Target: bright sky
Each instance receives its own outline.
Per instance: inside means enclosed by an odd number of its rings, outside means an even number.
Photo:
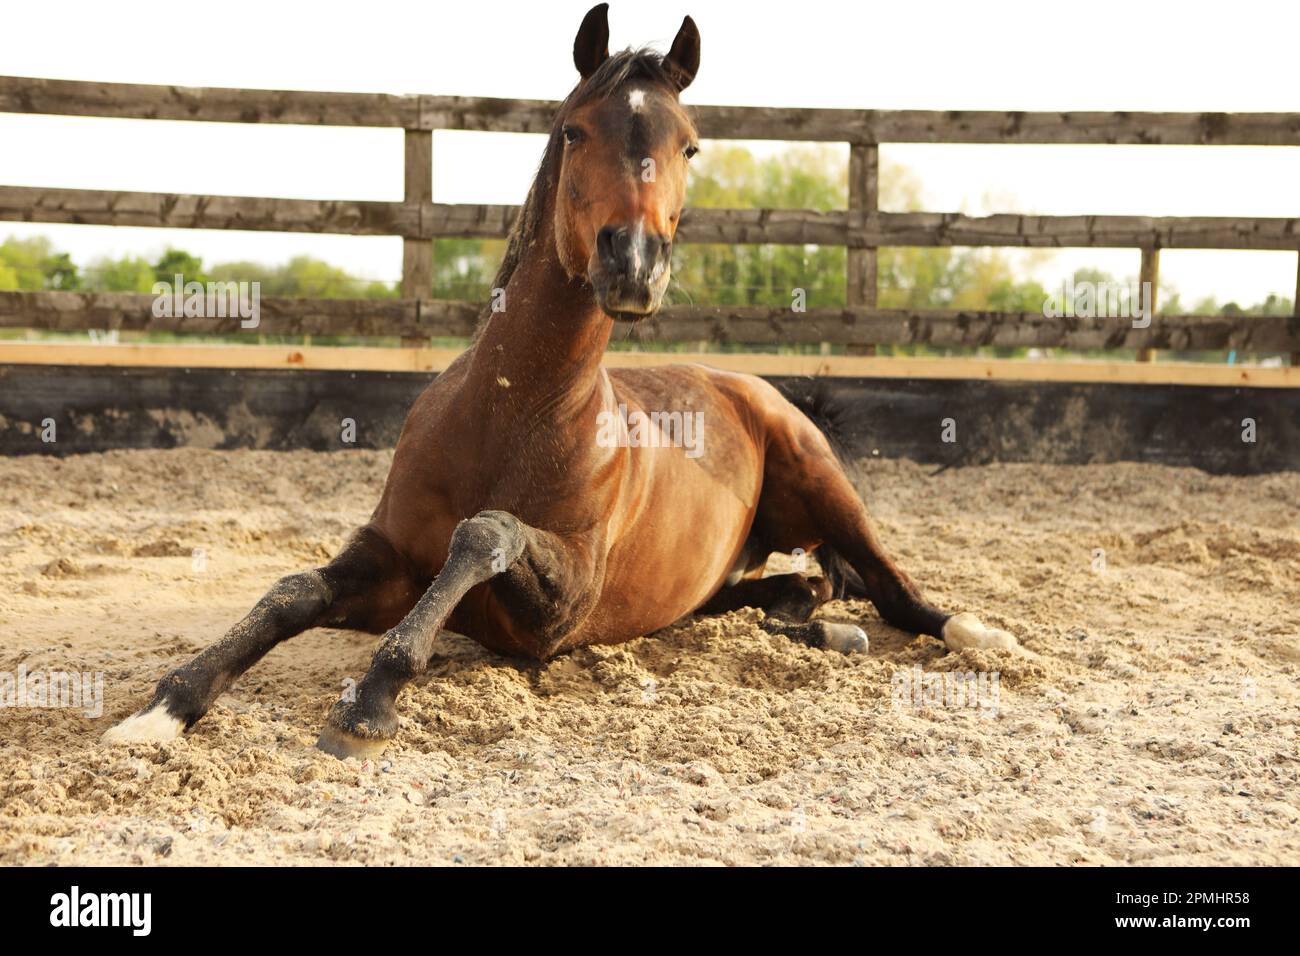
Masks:
[[[702,33],[702,64],[687,103],[868,108],[1070,110],[1300,111],[1295,42],[1300,33],[1300,2],[1112,2],[896,2],[689,0],[654,3],[611,4],[611,48],[651,43],[665,50],[684,14],[691,13]],[[561,98],[577,79],[570,60],[573,35],[591,0],[485,0],[476,3],[234,0],[212,3],[61,0],[56,24],[49,4],[6,4],[3,73],[37,77],[200,86]],[[142,121],[0,114],[0,184],[303,198],[401,199],[401,131]],[[903,163],[921,178],[930,211],[1300,217],[1300,147],[1250,148],[1204,147],[912,146],[883,146],[883,163]],[[399,239],[0,223],[0,236],[45,234],[83,263],[98,255],[155,254],[172,243],[214,262],[239,258],[278,262],[305,251],[368,277],[394,280],[401,273]],[[435,201],[514,203],[522,201],[541,150],[540,137],[446,132],[435,134]],[[1295,253],[1176,251],[1161,255],[1161,279],[1177,287],[1188,307],[1203,295],[1254,303],[1270,292],[1293,296],[1297,269]],[[1096,265],[1125,277],[1137,271],[1136,250],[1068,250],[1033,269],[1051,284],[1079,265]]]

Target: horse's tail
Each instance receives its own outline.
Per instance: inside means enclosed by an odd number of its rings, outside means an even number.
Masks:
[[[861,497],[860,474],[852,462],[849,450],[849,435],[853,424],[851,420],[852,405],[836,396],[825,379],[817,377],[802,377],[783,381],[777,387],[786,399],[807,417],[825,436],[842,469]],[[814,553],[825,576],[832,586],[834,597],[867,597],[866,589],[860,577],[848,561],[829,545],[823,544]]]

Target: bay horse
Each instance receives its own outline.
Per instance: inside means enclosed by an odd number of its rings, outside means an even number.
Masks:
[[[472,343],[415,401],[400,436],[384,490],[372,517],[326,566],[284,577],[222,639],[162,678],[150,704],[106,733],[108,742],[170,739],[193,726],[236,679],[277,644],[311,627],[353,628],[384,635],[354,695],[333,705],[317,746],[339,757],[377,754],[396,734],[398,693],[427,668],[440,629],[466,634],[496,653],[541,661],[583,645],[619,643],[657,631],[693,613],[752,606],[767,610],[770,630],[837,651],[865,650],[865,634],[855,626],[810,620],[820,604],[845,593],[867,597],[892,627],[940,638],[949,647],[1015,647],[1010,634],[985,627],[970,613],[951,615],[932,606],[882,549],[858,494],[822,429],[761,378],[692,365],[606,371],[601,362],[615,323],[633,323],[657,311],[669,281],[671,249],[684,202],[688,162],[699,146],[696,129],[678,100],[700,65],[700,33],[687,16],[666,55],[643,50],[609,54],[606,3],[585,15],[572,50],[580,79],[557,113],[536,178],[511,233],[495,285],[504,308],[487,312]],[[696,444],[633,440],[628,422],[640,414],[659,426],[679,414],[701,423]],[[761,576],[771,553],[815,554],[825,574]]]

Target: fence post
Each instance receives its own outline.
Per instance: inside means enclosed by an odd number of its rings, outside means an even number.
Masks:
[[[1159,259],[1159,249],[1155,247],[1143,247],[1141,251],[1141,261],[1139,279],[1139,297],[1146,288],[1145,283],[1150,283],[1151,294],[1149,307],[1151,314],[1151,322],[1154,323],[1157,308]],[[1155,362],[1157,349],[1147,348],[1138,349],[1137,362]]]
[[[1296,326],[1300,328],[1300,251],[1297,254],[1297,276],[1295,292],[1293,300],[1293,315],[1297,318]],[[1290,355],[1290,365],[1293,367],[1300,367],[1300,351],[1292,351]]]
[[[864,217],[878,210],[879,194],[879,148],[877,144],[854,144],[850,146],[848,207],[850,214],[861,213]],[[876,248],[851,248],[847,250],[847,278],[846,301],[849,306],[876,307],[878,291],[878,254]],[[851,344],[846,347],[846,355],[875,355],[877,347],[873,344]]]
[[[406,129],[404,136],[404,200],[407,205],[428,203],[432,200],[432,130],[418,130]],[[403,259],[401,285],[402,298],[419,300],[432,298],[433,247],[430,239],[404,237],[403,242]],[[412,347],[428,346],[428,336],[402,336],[401,346]]]

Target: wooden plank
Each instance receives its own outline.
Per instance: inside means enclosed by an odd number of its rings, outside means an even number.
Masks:
[[[558,101],[480,97],[424,95],[420,97],[422,128],[479,131],[545,134],[551,130],[556,112],[560,104]]]
[[[684,210],[677,240],[689,243],[740,244],[846,245],[852,248],[955,246],[1121,248],[1141,247],[1282,250],[1300,249],[1300,218],[1230,217],[1047,216],[1000,214],[979,217],[956,213],[909,213],[775,209],[730,209],[694,208]],[[434,236],[505,238],[519,208],[515,206],[441,205],[425,209],[426,232]]]
[[[806,109],[702,106],[695,109],[700,133],[707,138],[845,142],[865,144],[895,143],[1012,144],[1236,145],[1300,145],[1300,113],[1041,112]]]
[[[739,244],[848,245],[850,241],[850,214],[845,211],[819,211],[780,209],[730,209],[690,208],[683,211],[677,239],[690,243]]]
[[[976,111],[867,111],[863,142],[964,143],[1180,145],[1300,145],[1300,113],[1062,112]]]
[[[1137,364],[1128,362],[1029,362],[1019,359],[923,358],[866,356],[768,355],[739,352],[649,352],[610,351],[603,360],[607,368],[651,368],[674,364],[699,364],[762,376],[821,376],[947,380],[1091,382],[1120,385],[1209,385],[1233,388],[1297,388],[1300,384],[1300,369],[1190,363]],[[145,345],[139,342],[89,346],[85,343],[0,341],[0,364],[77,365],[136,368],[291,368],[389,372],[440,372],[460,354],[460,349],[382,349],[375,347],[220,345]]]
[[[0,76],[0,112],[170,120],[374,127],[419,127],[420,97],[381,94],[208,88],[59,80]]]
[[[1165,315],[1145,329],[1135,329],[1130,318],[1087,318],[987,311],[848,308],[810,310],[799,314],[780,307],[677,306],[668,308],[642,323],[636,333],[651,340],[792,345],[828,342],[844,345],[884,343],[966,347],[1058,347],[1080,349],[1160,348],[1182,350],[1293,351],[1300,347],[1300,330],[1290,316]],[[481,307],[469,302],[400,299],[324,300],[289,298],[262,298],[260,332],[280,334],[471,336]],[[116,329],[223,334],[240,331],[239,319],[155,318],[152,314],[153,296],[118,293],[0,292],[0,328],[27,328],[53,330]]]
[[[707,138],[843,142],[1118,144],[1157,145],[1300,145],[1300,113],[1190,113],[871,110],[703,106],[694,108],[701,134]],[[477,130],[532,133],[547,133],[558,105],[556,101],[475,97],[205,88],[58,80],[0,76],[0,112],[202,121]]]
[[[0,186],[0,220],[10,221],[293,232],[316,232],[357,235],[397,235],[409,238],[506,238],[519,209],[512,205],[401,203],[303,200]],[[680,236],[683,241],[728,243],[843,244],[847,239],[847,215],[843,212],[820,213],[797,210],[727,210],[699,209],[684,213]]]
[[[404,135],[404,201],[406,205],[422,206],[432,201],[432,131],[407,130]]]
[[[430,238],[464,238],[501,239],[507,237],[520,207],[515,205],[469,204],[442,204],[424,203],[421,208],[423,231]]]
[[[407,206],[421,208],[432,201],[432,132],[424,130],[407,130],[404,135],[404,201]],[[403,261],[401,283],[401,292],[404,298],[417,300],[432,298],[433,263],[433,243],[429,239],[405,237],[403,241]],[[419,347],[428,344],[427,337],[417,336],[404,336],[400,343],[406,347]]]
[[[695,243],[733,244],[807,244],[846,245],[850,238],[850,217],[846,211],[819,211],[784,209],[727,209],[694,208],[684,210],[676,241]],[[512,205],[466,204],[425,204],[422,213],[427,233],[435,237],[458,238],[506,238],[520,208]]]
[[[1157,301],[1159,276],[1159,248],[1145,247],[1141,251],[1141,257],[1139,275],[1139,286],[1145,299],[1147,289],[1149,289],[1149,307],[1152,324],[1158,307]],[[1156,350],[1152,348],[1141,348],[1136,357],[1136,361],[1149,363],[1156,361]]]
[[[417,348],[354,346],[131,343],[98,344],[59,342],[16,342],[0,340],[0,364],[31,364],[76,366],[206,368],[371,370],[376,371],[438,371],[444,369],[463,350],[422,346]]]
[[[1290,317],[1202,315],[1164,316],[1144,329],[1134,328],[1130,318],[1088,318],[988,311],[843,308],[794,313],[785,307],[671,307],[644,321],[647,340],[798,345],[825,342],[840,344],[922,344],[951,347],[1055,347],[1085,350],[1151,348],[1186,350],[1291,351],[1300,341],[1300,332]]]
[[[307,200],[0,186],[0,220],[11,221],[181,228],[377,235],[419,236],[420,230],[420,208],[399,203],[332,200]]]
[[[955,213],[909,213],[752,209],[696,209],[684,211],[678,237],[683,242],[734,244],[821,244],[871,248],[883,246],[954,246],[1268,249],[1300,250],[1300,218],[1234,217],[1034,216],[1006,214],[978,217]],[[0,220],[164,227],[404,236],[411,238],[505,238],[518,211],[518,206],[302,200],[0,186]]]
[[[253,328],[243,328],[239,317],[214,318],[196,317],[154,317],[153,310],[154,296],[146,294],[58,292],[5,292],[0,292],[0,328],[25,328],[65,332],[88,330],[163,331],[200,334],[224,334],[361,335],[368,336],[424,334],[431,327],[445,326],[448,334],[461,334],[468,325],[455,321],[455,310],[449,310],[447,315],[428,314],[422,325],[421,310],[414,301],[397,299],[305,299],[272,297],[260,298],[258,324]],[[469,312],[468,328],[473,329],[474,310],[467,307],[459,311]]]
[[[618,351],[606,353],[604,364],[611,368],[638,368],[677,364],[701,364],[725,370],[769,376],[828,376],[928,380],[968,380],[1217,386],[1264,388],[1300,388],[1300,368],[1167,362],[1148,366],[1127,362],[1052,361],[964,358],[870,357],[725,353],[661,353]],[[35,365],[170,368],[327,369],[357,371],[442,371],[461,353],[460,349],[250,345],[185,345],[142,343],[98,344],[0,341],[0,365]]]
[[[1019,247],[1138,248],[1194,249],[1198,248],[1280,250],[1300,249],[1300,218],[1213,217],[1069,216],[1045,216],[1002,214],[979,217],[962,214],[921,212],[917,213],[877,213],[869,215],[861,231],[852,223],[852,232],[864,245],[891,246],[984,246]]]
[[[879,192],[879,147],[875,145],[852,145],[850,150],[848,197],[848,209],[850,213],[866,216],[878,210]],[[877,305],[878,281],[878,253],[876,248],[850,246],[846,253],[846,266],[847,276],[846,301],[849,306],[862,306],[873,308]],[[848,347],[851,354],[875,355],[875,345],[868,343]]]
[[[1195,385],[1292,388],[1300,385],[1300,370],[1283,367],[1233,366],[1198,363],[1164,363],[1157,365],[1138,365],[1126,362],[1106,362],[1005,359],[854,356],[776,355],[750,353],[659,353],[609,352],[604,363],[610,367],[653,367],[667,364],[696,363],[732,371],[768,376],[825,376],[911,379],[920,380],[949,379],[1042,382],[1088,382],[1122,384]]]

